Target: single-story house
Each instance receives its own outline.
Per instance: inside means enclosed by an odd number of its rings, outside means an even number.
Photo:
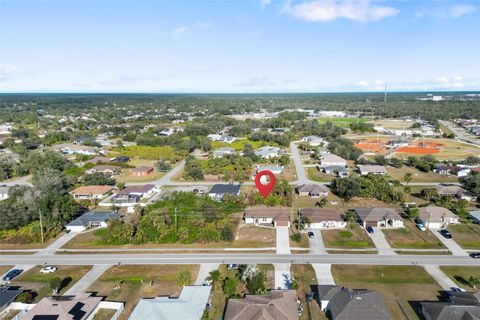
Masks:
[[[317,285],[314,291],[316,300],[321,309],[330,315],[329,319],[336,320],[348,320],[352,319],[359,320],[389,320],[393,319],[384,302],[383,298],[375,291],[363,290],[352,290],[346,287],[333,285]]]
[[[80,232],[93,227],[106,227],[108,220],[118,219],[119,215],[116,213],[108,211],[90,211],[83,214],[72,221],[66,225],[66,229],[72,232]]]
[[[175,133],[175,132],[174,128],[166,128],[161,131],[157,133],[159,134],[157,135],[165,136],[169,136]]]
[[[464,177],[468,176],[471,172],[471,168],[466,167],[454,166],[450,171],[450,173],[458,177]]]
[[[290,131],[290,129],[288,128],[272,128],[268,130],[271,133],[277,135],[281,135],[285,133]]]
[[[221,200],[225,194],[229,194],[235,196],[241,195],[240,194],[240,185],[228,184],[215,184],[210,190],[208,194],[210,197],[216,200]]]
[[[88,186],[82,186],[70,192],[76,200],[82,200],[101,199],[114,188],[112,186],[94,185],[90,185]]]
[[[457,185],[442,185],[437,187],[438,195],[440,196],[444,195],[448,195],[456,198],[459,199],[470,201],[474,201],[478,198],[475,195],[461,187]]]
[[[131,177],[132,176],[136,176],[139,177],[146,176],[154,172],[154,168],[151,166],[139,166],[135,168],[130,172]]]
[[[134,203],[138,202],[141,198],[149,198],[155,194],[159,189],[155,185],[151,184],[147,184],[142,186],[130,186],[120,191],[112,197],[112,202],[130,203]]]
[[[207,135],[207,138],[212,141],[219,141],[222,137],[222,135],[218,134],[211,134]]]
[[[365,228],[367,227],[396,228],[403,227],[403,219],[395,209],[389,208],[355,208],[354,210],[357,216],[357,222]]]
[[[95,164],[100,163],[109,163],[114,161],[115,159],[116,158],[112,158],[100,156],[97,156],[89,160],[85,161],[85,163],[91,163]]]
[[[88,174],[101,173],[106,175],[111,176],[118,173],[122,170],[122,168],[118,166],[108,165],[99,165],[85,171],[87,172],[84,173]]]
[[[12,302],[13,302],[20,293],[22,293],[22,290],[19,290],[13,287],[7,286],[0,286],[0,313]]]
[[[381,165],[358,165],[358,168],[360,175],[376,174],[379,175],[386,175],[387,173],[386,167]]]
[[[208,303],[211,290],[211,286],[184,286],[178,298],[173,298],[162,296],[151,299],[141,299],[136,306],[129,318],[131,320],[197,320],[201,320]]]
[[[236,140],[236,137],[230,136],[228,136],[224,135],[226,136],[221,136],[221,137],[218,141],[227,143],[231,144],[232,143]]]
[[[280,149],[281,148],[269,146],[266,146],[255,150],[254,154],[262,158],[267,158],[267,159],[276,157],[279,155]]]
[[[224,320],[230,320],[272,319],[291,320],[298,320],[298,302],[296,290],[272,290],[266,295],[247,295],[242,299],[228,299]]]
[[[262,166],[258,165],[256,169],[256,173],[263,171],[269,171],[273,173],[274,174],[280,174],[283,172],[283,168],[282,166],[270,165]]]
[[[264,224],[278,226],[283,226],[290,227],[291,208],[285,207],[270,207],[259,206],[255,207],[247,208],[244,213],[244,220],[246,224]]]
[[[328,144],[327,142],[323,140],[323,138],[313,135],[309,136],[302,137],[301,141],[303,142],[307,142],[310,146],[320,146],[323,142],[323,146],[325,146]]]
[[[316,165],[320,168],[322,168],[334,166],[347,167],[347,160],[344,159],[334,154],[329,154],[322,156],[320,161],[318,165]]]
[[[313,198],[317,198],[324,197],[328,196],[329,192],[327,188],[324,186],[317,184],[305,184],[299,186],[295,188],[296,193],[300,196],[309,196]]]
[[[476,210],[472,211],[469,211],[469,215],[471,216],[473,221],[478,224],[480,224],[480,210]]]
[[[339,166],[327,166],[329,167],[324,167],[323,170],[325,174],[333,174],[337,176],[342,178],[350,176],[349,175],[349,170],[347,167]]]
[[[222,147],[224,148],[220,148],[213,151],[213,157],[218,158],[222,158],[227,155],[233,155],[235,151],[233,148],[229,147]]]
[[[6,186],[0,186],[0,201],[3,200],[7,199],[9,196],[9,191],[10,187]]]
[[[114,158],[113,162],[122,163],[126,163],[128,162],[130,158],[126,156],[121,156]]]
[[[456,224],[460,223],[459,221],[459,217],[449,210],[445,208],[436,206],[428,206],[426,207],[419,208],[419,216],[424,222],[426,227],[434,229],[437,228],[441,228],[446,226],[450,224]]]
[[[436,174],[446,175],[450,174],[450,172],[452,168],[453,167],[448,165],[442,164],[436,164],[434,167],[433,172],[438,173]]]
[[[82,293],[75,296],[57,296],[45,297],[33,306],[21,319],[24,320],[51,320],[55,319],[62,320],[89,320],[94,318],[96,313],[102,309],[111,309],[116,310],[111,319],[116,319],[123,310],[124,302],[103,301],[103,297],[95,296],[90,293]]]
[[[316,229],[324,229],[345,228],[348,223],[344,220],[342,211],[336,209],[326,208],[304,208],[299,210],[299,214],[302,219],[307,217],[310,222],[307,226],[307,228]]]
[[[99,152],[96,148],[82,145],[66,144],[60,146],[60,151],[65,154],[71,155],[74,154],[89,155],[89,156],[93,155],[97,155]]]
[[[480,292],[459,292],[447,291],[445,301],[431,302],[420,302],[421,309],[420,310],[425,320],[457,320],[480,319]]]

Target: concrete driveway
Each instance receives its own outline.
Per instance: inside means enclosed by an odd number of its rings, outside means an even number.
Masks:
[[[439,231],[441,229],[433,229],[432,227],[432,233],[451,251],[452,255],[468,255],[468,253],[455,242],[454,239],[447,239],[441,235]]]
[[[396,255],[396,254],[387,241],[386,242],[385,236],[381,229],[377,227],[373,227],[374,233],[369,233],[367,232],[368,235],[372,240],[379,252],[379,255]]]
[[[276,227],[276,253],[279,254],[289,254],[291,253],[290,249],[289,228],[287,227]]]
[[[335,282],[333,276],[331,272],[331,264],[315,263],[311,265],[315,271],[317,279],[317,283],[320,285],[335,285]]]
[[[68,290],[65,293],[65,295],[76,295],[84,292],[108,269],[113,265],[108,265],[102,264],[100,265],[94,265],[91,270]]]
[[[452,286],[453,287],[457,287],[457,286],[446,274],[442,272],[439,266],[431,265],[426,265],[428,266],[423,266],[424,268],[444,290],[450,290]]]
[[[327,252],[325,248],[321,231],[317,229],[307,229],[307,232],[311,232],[315,233],[313,238],[308,238],[309,242],[310,253],[315,254],[327,254]]]
[[[198,273],[197,278],[195,282],[195,285],[201,285],[205,282],[207,277],[209,277],[210,272],[214,270],[218,270],[218,269],[220,266],[220,264],[210,263],[203,263],[202,265],[201,263]]]
[[[278,264],[273,264],[275,271],[275,284],[274,288],[277,289],[290,289],[291,285],[291,275],[290,270],[291,264],[289,263],[276,263]]]

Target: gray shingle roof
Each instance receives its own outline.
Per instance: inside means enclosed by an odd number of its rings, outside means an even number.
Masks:
[[[240,191],[240,187],[239,185],[227,184],[215,184],[211,189],[209,192],[211,194],[228,194],[237,195]]]
[[[87,226],[92,222],[104,222],[108,220],[120,218],[119,217],[118,213],[99,211],[91,211],[82,215],[69,223],[67,226]]]

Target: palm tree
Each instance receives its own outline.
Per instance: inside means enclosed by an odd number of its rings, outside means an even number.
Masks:
[[[407,185],[413,180],[413,176],[412,173],[409,172],[404,175],[404,180],[407,184]]]
[[[185,270],[183,271],[177,275],[177,285],[182,286],[183,286],[187,285],[191,283],[191,274],[189,271]]]
[[[214,270],[210,271],[209,275],[206,279],[206,280],[211,281],[214,286],[219,282],[221,276],[219,270]]]

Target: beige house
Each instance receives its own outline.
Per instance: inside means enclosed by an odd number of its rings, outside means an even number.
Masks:
[[[368,227],[391,228],[398,228],[403,227],[403,220],[399,214],[395,209],[389,208],[354,208],[355,212],[357,216],[357,220],[359,224],[363,226],[364,228]]]
[[[436,206],[429,206],[427,207],[419,208],[419,217],[423,220],[426,227],[434,229],[444,227],[450,224],[456,224],[460,223],[459,221],[459,217],[449,210],[445,208]]]
[[[307,226],[307,228],[316,229],[332,229],[345,228],[347,224],[343,217],[342,211],[336,209],[326,208],[304,208],[299,210],[299,214],[302,219],[307,218],[310,222]]]
[[[265,225],[282,226],[290,227],[291,208],[285,207],[271,207],[260,206],[256,207],[252,207],[245,210],[244,215],[244,220],[246,224]]]

